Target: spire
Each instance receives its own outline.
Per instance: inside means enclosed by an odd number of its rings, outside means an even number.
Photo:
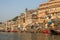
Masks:
[[[27,12],[28,10],[26,7],[25,11]]]

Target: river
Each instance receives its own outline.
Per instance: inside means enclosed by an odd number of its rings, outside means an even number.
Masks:
[[[39,33],[17,33],[5,32],[0,32],[0,40],[60,40],[60,35],[52,35]]]

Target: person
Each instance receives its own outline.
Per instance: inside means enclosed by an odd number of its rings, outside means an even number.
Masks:
[[[51,20],[51,16],[48,16],[48,20],[49,18],[48,23],[48,27],[50,28],[54,28],[54,24],[52,18]]]
[[[51,20],[51,16],[47,16],[47,18],[45,24],[45,28],[54,28],[54,24],[52,18]]]

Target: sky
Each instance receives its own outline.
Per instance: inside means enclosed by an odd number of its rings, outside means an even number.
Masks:
[[[48,0],[0,0],[0,21],[6,21],[20,15],[20,14],[24,12],[26,8],[30,9],[28,10],[38,8],[40,4],[45,3],[43,2],[48,2]]]

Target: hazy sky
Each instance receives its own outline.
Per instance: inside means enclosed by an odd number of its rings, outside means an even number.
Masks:
[[[21,15],[19,14],[25,11],[25,8],[32,9],[38,8],[40,4],[48,1],[49,0],[0,0],[0,21],[6,21],[6,20],[14,18],[16,16]]]

